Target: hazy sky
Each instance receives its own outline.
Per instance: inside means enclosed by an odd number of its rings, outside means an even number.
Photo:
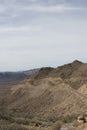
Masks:
[[[70,62],[76,59],[80,60],[84,62],[87,62],[87,0],[0,0],[0,71],[11,71],[24,70],[36,68],[44,66],[51,66],[55,67],[59,65],[61,65],[65,63]]]

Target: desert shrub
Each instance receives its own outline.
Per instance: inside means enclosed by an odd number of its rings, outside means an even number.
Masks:
[[[66,116],[61,118],[61,121],[64,123],[71,123],[76,120],[76,116],[74,115],[68,115]]]
[[[8,111],[0,111],[0,119],[12,121],[12,116],[10,112]]]
[[[14,122],[18,124],[29,125],[30,124],[30,120],[25,118],[17,118],[19,119],[14,119]]]
[[[51,117],[49,117],[48,120],[49,121],[54,123],[59,119],[53,116]]]
[[[22,117],[30,119],[33,119],[34,117],[34,115],[31,115],[27,113],[27,115],[25,114],[24,116],[22,113]]]
[[[29,130],[29,129],[15,123],[14,124],[6,125],[0,125],[0,130]]]
[[[52,127],[52,130],[60,130],[61,126],[62,126],[62,122],[58,121],[54,123]]]

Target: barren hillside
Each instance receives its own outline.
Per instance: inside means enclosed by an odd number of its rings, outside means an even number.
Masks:
[[[4,109],[4,111],[8,111],[13,114],[12,115],[14,119],[17,118],[19,119],[19,117],[24,118],[26,117],[27,118],[31,117],[31,120],[37,120],[42,121],[40,120],[45,120],[45,126],[47,121],[50,127],[50,123],[56,122],[56,121],[60,120],[64,122],[70,122],[76,120],[79,115],[87,113],[87,64],[79,61],[75,61],[71,63],[61,66],[57,68],[52,68],[48,67],[46,68],[42,68],[35,73],[30,77],[28,79],[28,77],[24,79],[19,83],[10,87],[9,91],[5,94],[3,99],[1,101],[1,110]],[[67,118],[68,116],[70,121],[66,121],[68,120]]]

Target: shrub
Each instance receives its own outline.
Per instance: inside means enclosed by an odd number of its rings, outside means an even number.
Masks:
[[[6,120],[10,120],[11,116],[9,112],[4,112],[6,111],[2,112],[4,111],[0,111],[0,119]]]
[[[76,116],[74,115],[68,115],[66,116],[61,118],[61,121],[64,123],[71,123],[76,120]]]
[[[51,116],[53,117],[49,117],[48,120],[51,122],[55,123],[58,119],[58,118]]]
[[[14,122],[18,124],[29,125],[30,124],[30,120],[25,118],[17,118],[19,119],[14,119]]]
[[[15,123],[14,124],[6,125],[2,126],[4,125],[0,125],[0,130],[30,130],[22,126]]]

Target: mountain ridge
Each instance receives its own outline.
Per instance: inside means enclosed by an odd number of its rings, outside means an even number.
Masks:
[[[0,99],[0,106],[1,106],[0,110],[9,111],[9,113],[13,113],[12,114],[13,119],[17,118],[18,119],[23,118],[25,121],[25,117],[27,118],[32,117],[31,121],[32,120],[46,120],[46,122],[52,123],[52,121],[55,122],[61,120],[63,121],[65,119],[69,116],[70,118],[74,118],[75,122],[78,116],[87,112],[87,67],[87,63],[83,63],[79,61],[75,60],[74,62],[55,68],[48,67],[44,67],[35,71],[30,77],[29,72],[28,73],[29,77],[26,78],[22,80],[16,84],[11,85],[13,86],[7,87],[8,89],[9,90],[2,94],[2,96]],[[3,103],[1,102],[6,101]],[[78,128],[74,129],[77,130],[77,129]]]

